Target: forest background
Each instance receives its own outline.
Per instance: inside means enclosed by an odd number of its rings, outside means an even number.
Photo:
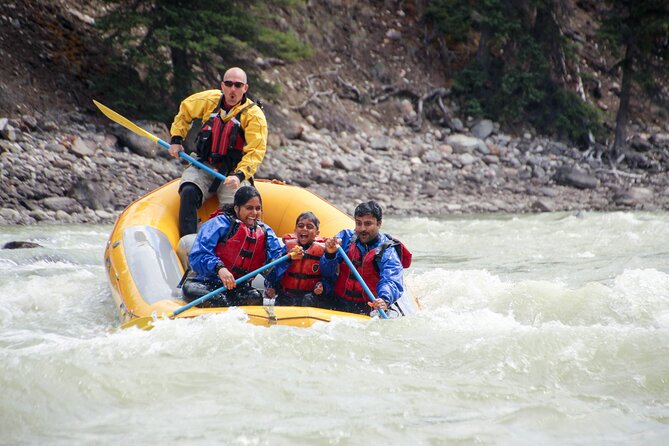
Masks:
[[[35,130],[44,130],[40,117],[79,113],[99,119],[89,99],[95,98],[133,119],[150,119],[169,125],[181,99],[198,90],[217,87],[226,68],[240,65],[248,72],[252,95],[264,101],[273,136],[270,147],[278,150],[305,135],[305,128],[344,134],[373,134],[375,128],[394,129],[400,116],[402,124],[416,133],[430,132],[444,140],[448,134],[467,133],[483,120],[494,122],[493,134],[529,139],[550,138],[553,150],[580,151],[584,160],[595,160],[615,172],[636,168],[629,178],[665,172],[669,163],[669,83],[669,6],[666,1],[586,0],[286,0],[256,1],[104,0],[89,2],[74,0],[26,1],[0,5],[0,42],[5,62],[1,67],[0,116],[6,115],[3,138],[9,140],[7,127],[31,131],[25,117],[38,115]]]

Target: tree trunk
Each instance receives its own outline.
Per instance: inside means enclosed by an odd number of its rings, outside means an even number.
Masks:
[[[180,48],[170,47],[173,71],[173,80],[172,97],[174,102],[177,106],[184,98],[190,94],[191,90],[190,79],[190,69],[188,61],[188,56],[185,50]]]
[[[622,66],[622,82],[619,106],[616,118],[615,138],[613,146],[611,149],[612,157],[614,160],[618,158],[620,154],[624,152],[626,141],[626,128],[628,119],[632,85],[634,73],[634,65],[635,47],[633,41],[629,41],[627,47],[625,57]]]

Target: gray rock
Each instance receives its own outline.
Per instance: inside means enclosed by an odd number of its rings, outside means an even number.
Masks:
[[[108,186],[96,181],[86,180],[80,180],[72,186],[68,193],[68,196],[76,200],[76,202],[88,208],[95,210],[102,210],[110,207],[114,197]]]
[[[478,159],[472,155],[468,153],[464,153],[459,156],[460,163],[464,166],[470,165],[475,163]]]
[[[37,128],[38,123],[37,119],[33,116],[29,115],[23,115],[21,118],[22,123],[30,130],[33,130]]]
[[[622,191],[614,195],[614,200],[616,204],[623,206],[633,206],[647,202],[653,197],[653,191],[650,189],[642,187],[633,187]]]
[[[63,153],[67,152],[67,148],[61,144],[57,142],[51,142],[53,143],[48,143],[45,148],[47,151],[52,152],[59,153]]]
[[[0,137],[1,135],[3,139],[10,141],[17,141],[17,134],[15,129],[12,125],[6,124],[3,130],[1,131],[0,132]]]
[[[532,203],[531,208],[538,211],[543,212],[551,212],[553,211],[553,207],[551,203],[547,200],[545,199],[538,199]]]
[[[6,222],[10,224],[19,224],[23,221],[21,214],[17,210],[9,208],[0,208],[0,217]]]
[[[165,150],[149,139],[138,135],[120,126],[116,126],[114,133],[122,144],[126,145],[132,152],[147,158],[154,158],[159,151]],[[138,121],[137,125],[159,138],[169,142],[169,133],[165,124],[152,121]]]
[[[596,189],[599,184],[599,180],[591,175],[576,167],[564,166],[559,168],[553,176],[553,180],[558,184],[573,187],[580,189]]]
[[[383,135],[382,136],[378,136],[371,139],[369,147],[374,150],[385,151],[395,148],[395,142],[387,136]]]
[[[423,162],[435,164],[440,162],[443,158],[441,152],[440,152],[436,150],[431,150],[427,152],[426,152],[422,158]]]
[[[450,135],[445,142],[453,148],[453,153],[470,153],[477,148],[479,144],[479,139],[460,134]]]
[[[486,155],[482,157],[483,162],[484,162],[489,165],[493,164],[495,165],[499,164],[499,157],[494,155]]]
[[[471,128],[471,133],[477,138],[484,140],[490,135],[491,135],[494,129],[493,121],[486,119],[481,120]]]
[[[80,137],[76,137],[73,142],[71,147],[71,151],[80,157],[93,156],[94,152],[86,141],[85,141]]]
[[[464,125],[462,121],[458,118],[455,118],[451,120],[450,119],[449,126],[453,131],[458,132],[462,132],[464,129]]]
[[[355,163],[348,159],[344,157],[338,157],[334,159],[334,167],[350,172],[356,170],[360,168],[359,164]]]
[[[385,34],[386,38],[392,41],[397,41],[401,40],[402,36],[402,32],[393,29],[389,29]]]
[[[42,200],[42,204],[47,208],[57,212],[56,216],[58,219],[58,212],[61,211],[67,213],[81,212],[82,208],[80,204],[74,199],[70,197],[57,197],[49,197]]]

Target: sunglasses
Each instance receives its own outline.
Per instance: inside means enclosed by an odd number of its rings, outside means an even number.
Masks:
[[[234,87],[239,89],[243,87],[246,84],[242,82],[237,82],[229,81],[225,80],[227,81],[223,81],[223,83],[226,87],[230,87],[234,86]]]

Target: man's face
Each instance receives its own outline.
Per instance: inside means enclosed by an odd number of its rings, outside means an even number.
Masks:
[[[357,217],[355,217],[355,231],[359,240],[363,243],[367,243],[372,240],[373,240],[378,236],[381,225],[381,221],[378,221],[375,217],[370,214]]]
[[[239,103],[248,89],[248,85],[244,75],[233,71],[230,73],[226,73],[226,77],[221,84],[221,87],[225,97],[225,103],[229,106],[233,106]]]

